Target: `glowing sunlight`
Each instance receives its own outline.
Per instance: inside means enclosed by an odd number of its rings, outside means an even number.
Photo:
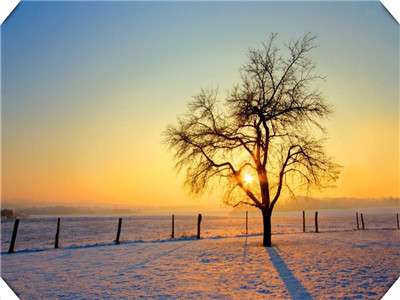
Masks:
[[[243,178],[245,184],[251,184],[254,179],[250,174],[245,174]]]

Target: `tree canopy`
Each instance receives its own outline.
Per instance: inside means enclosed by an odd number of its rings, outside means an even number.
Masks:
[[[316,85],[323,77],[317,72],[315,64],[309,55],[315,47],[316,36],[308,32],[300,38],[278,47],[278,34],[271,34],[267,42],[257,49],[249,49],[246,63],[240,68],[241,82],[229,90],[221,101],[218,89],[201,89],[188,104],[188,111],[183,115],[178,117],[177,122],[168,126],[164,133],[164,143],[173,151],[177,170],[185,173],[185,185],[192,194],[200,194],[215,184],[226,189],[225,203],[232,206],[249,205],[270,213],[284,190],[295,196],[296,191],[308,191],[313,188],[319,189],[331,186],[337,180],[340,168],[327,153],[324,146],[326,133],[321,121],[333,113],[332,107],[326,101]]]

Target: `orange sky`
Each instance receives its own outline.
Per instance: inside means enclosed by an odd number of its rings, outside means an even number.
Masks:
[[[196,199],[189,199],[182,187],[182,176],[177,176],[173,170],[172,156],[161,143],[161,133],[169,122],[173,122],[177,115],[184,112],[186,103],[203,87],[218,86],[223,92],[239,81],[238,68],[246,60],[247,47],[256,47],[272,31],[278,31],[282,39],[296,37],[309,30],[318,34],[318,47],[314,53],[318,69],[328,77],[321,88],[329,102],[334,104],[337,113],[326,123],[329,134],[328,150],[344,168],[336,188],[313,194],[317,197],[371,197],[376,198],[399,197],[399,116],[398,65],[399,41],[398,26],[387,14],[379,3],[299,3],[288,5],[276,3],[198,3],[189,4],[125,3],[91,4],[70,2],[51,6],[47,3],[22,4],[2,26],[2,91],[2,199],[9,202],[23,198],[29,203],[46,202],[79,205],[146,206],[202,205],[220,208],[218,192]],[[279,16],[293,16],[288,23]]]

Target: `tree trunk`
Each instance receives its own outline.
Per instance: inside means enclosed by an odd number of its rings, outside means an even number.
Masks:
[[[264,210],[262,210],[263,218],[263,246],[270,247],[271,247],[271,211],[268,209]]]

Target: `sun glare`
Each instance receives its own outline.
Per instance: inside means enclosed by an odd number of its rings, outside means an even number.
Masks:
[[[245,174],[244,178],[243,179],[246,184],[250,184],[253,180],[254,178],[249,174]]]

